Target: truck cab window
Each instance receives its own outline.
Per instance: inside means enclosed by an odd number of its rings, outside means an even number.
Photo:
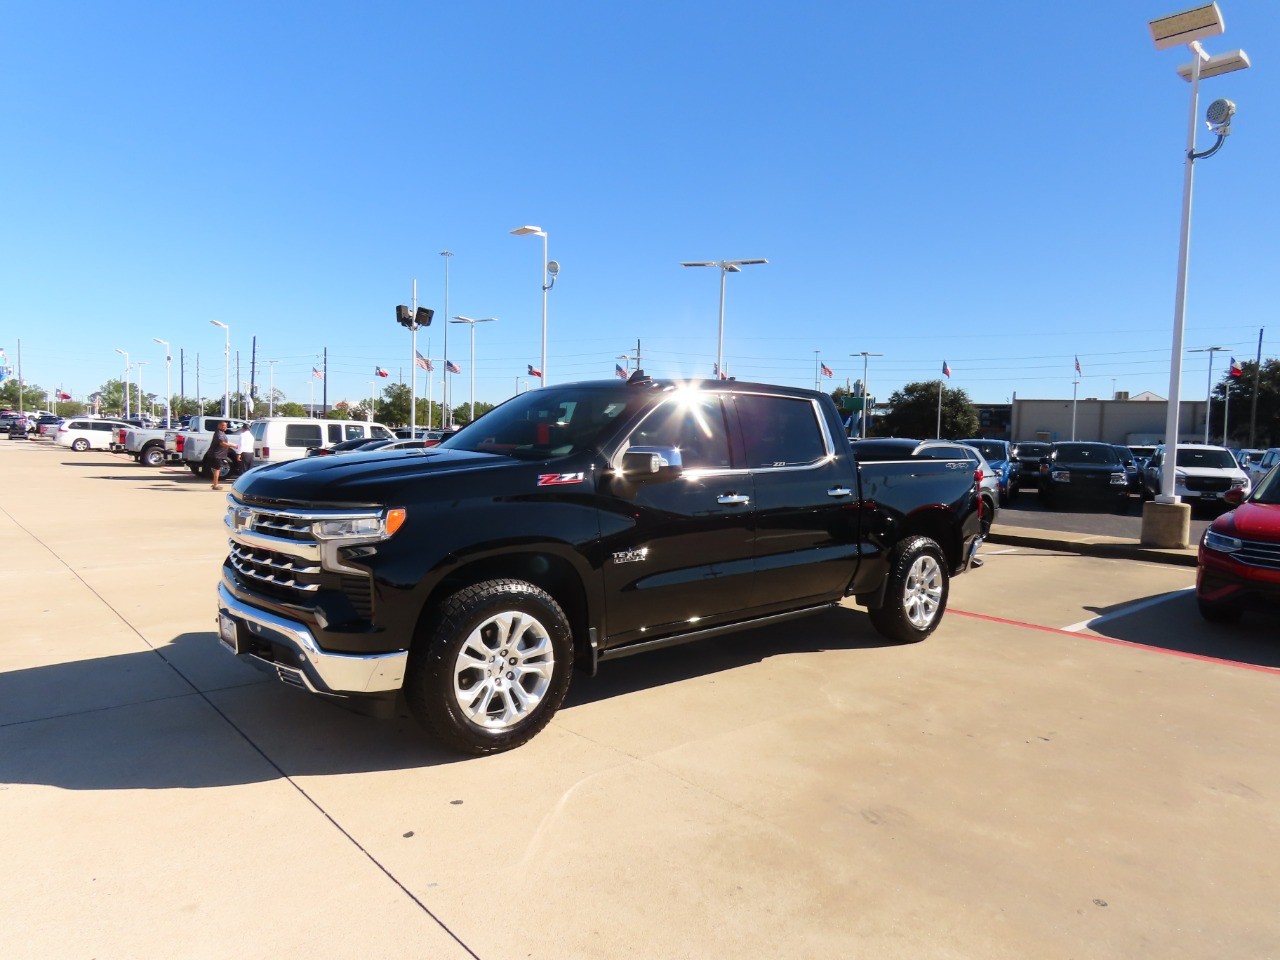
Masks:
[[[828,455],[813,404],[809,400],[757,395],[738,395],[736,401],[746,446],[747,466],[752,469],[803,466],[815,463]]]
[[[630,446],[666,446],[679,448],[684,469],[728,469],[731,465],[729,441],[720,399],[715,396],[700,396],[687,399],[677,398],[667,402],[646,419],[630,436]]]

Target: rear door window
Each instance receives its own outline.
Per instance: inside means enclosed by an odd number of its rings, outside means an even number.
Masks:
[[[321,426],[316,424],[286,424],[285,447],[317,447],[322,445]]]
[[[814,464],[827,456],[828,452],[813,403],[801,399],[755,395],[738,395],[735,400],[745,444],[746,466],[751,469],[796,467]]]
[[[344,430],[345,434],[344,440],[359,439],[365,437],[365,428],[361,425],[346,425]]]

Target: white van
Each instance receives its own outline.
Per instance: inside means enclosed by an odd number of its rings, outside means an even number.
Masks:
[[[109,450],[120,429],[132,429],[133,425],[121,421],[78,417],[64,420],[57,428],[55,439],[57,444],[78,451],[93,449]]]
[[[381,424],[358,421],[344,421],[303,418],[273,418],[253,421],[249,428],[254,440],[255,464],[288,461],[304,457],[309,448],[325,446],[357,438],[394,439],[392,431]]]

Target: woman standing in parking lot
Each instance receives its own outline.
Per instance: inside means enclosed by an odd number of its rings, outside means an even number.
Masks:
[[[209,452],[213,480],[212,489],[220,489],[220,478],[229,468],[229,457],[238,454],[237,446],[229,442],[227,435],[228,424],[224,421],[219,423],[213,437]]]

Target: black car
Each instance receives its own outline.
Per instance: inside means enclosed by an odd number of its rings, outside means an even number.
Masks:
[[[1113,446],[1105,443],[1067,441],[1052,444],[1041,475],[1040,497],[1048,505],[1095,503],[1108,503],[1121,512],[1127,510],[1129,499],[1128,479],[1125,468]]]
[[[1048,442],[1036,441],[1020,441],[1014,445],[1012,455],[1017,464],[1018,483],[1020,488],[1041,488],[1041,469],[1042,461],[1050,452],[1052,444]]]
[[[359,437],[353,439],[342,441],[327,447],[312,447],[307,449],[305,456],[309,457],[326,456],[354,452],[358,450],[365,451],[373,450],[392,441],[373,437]]]

